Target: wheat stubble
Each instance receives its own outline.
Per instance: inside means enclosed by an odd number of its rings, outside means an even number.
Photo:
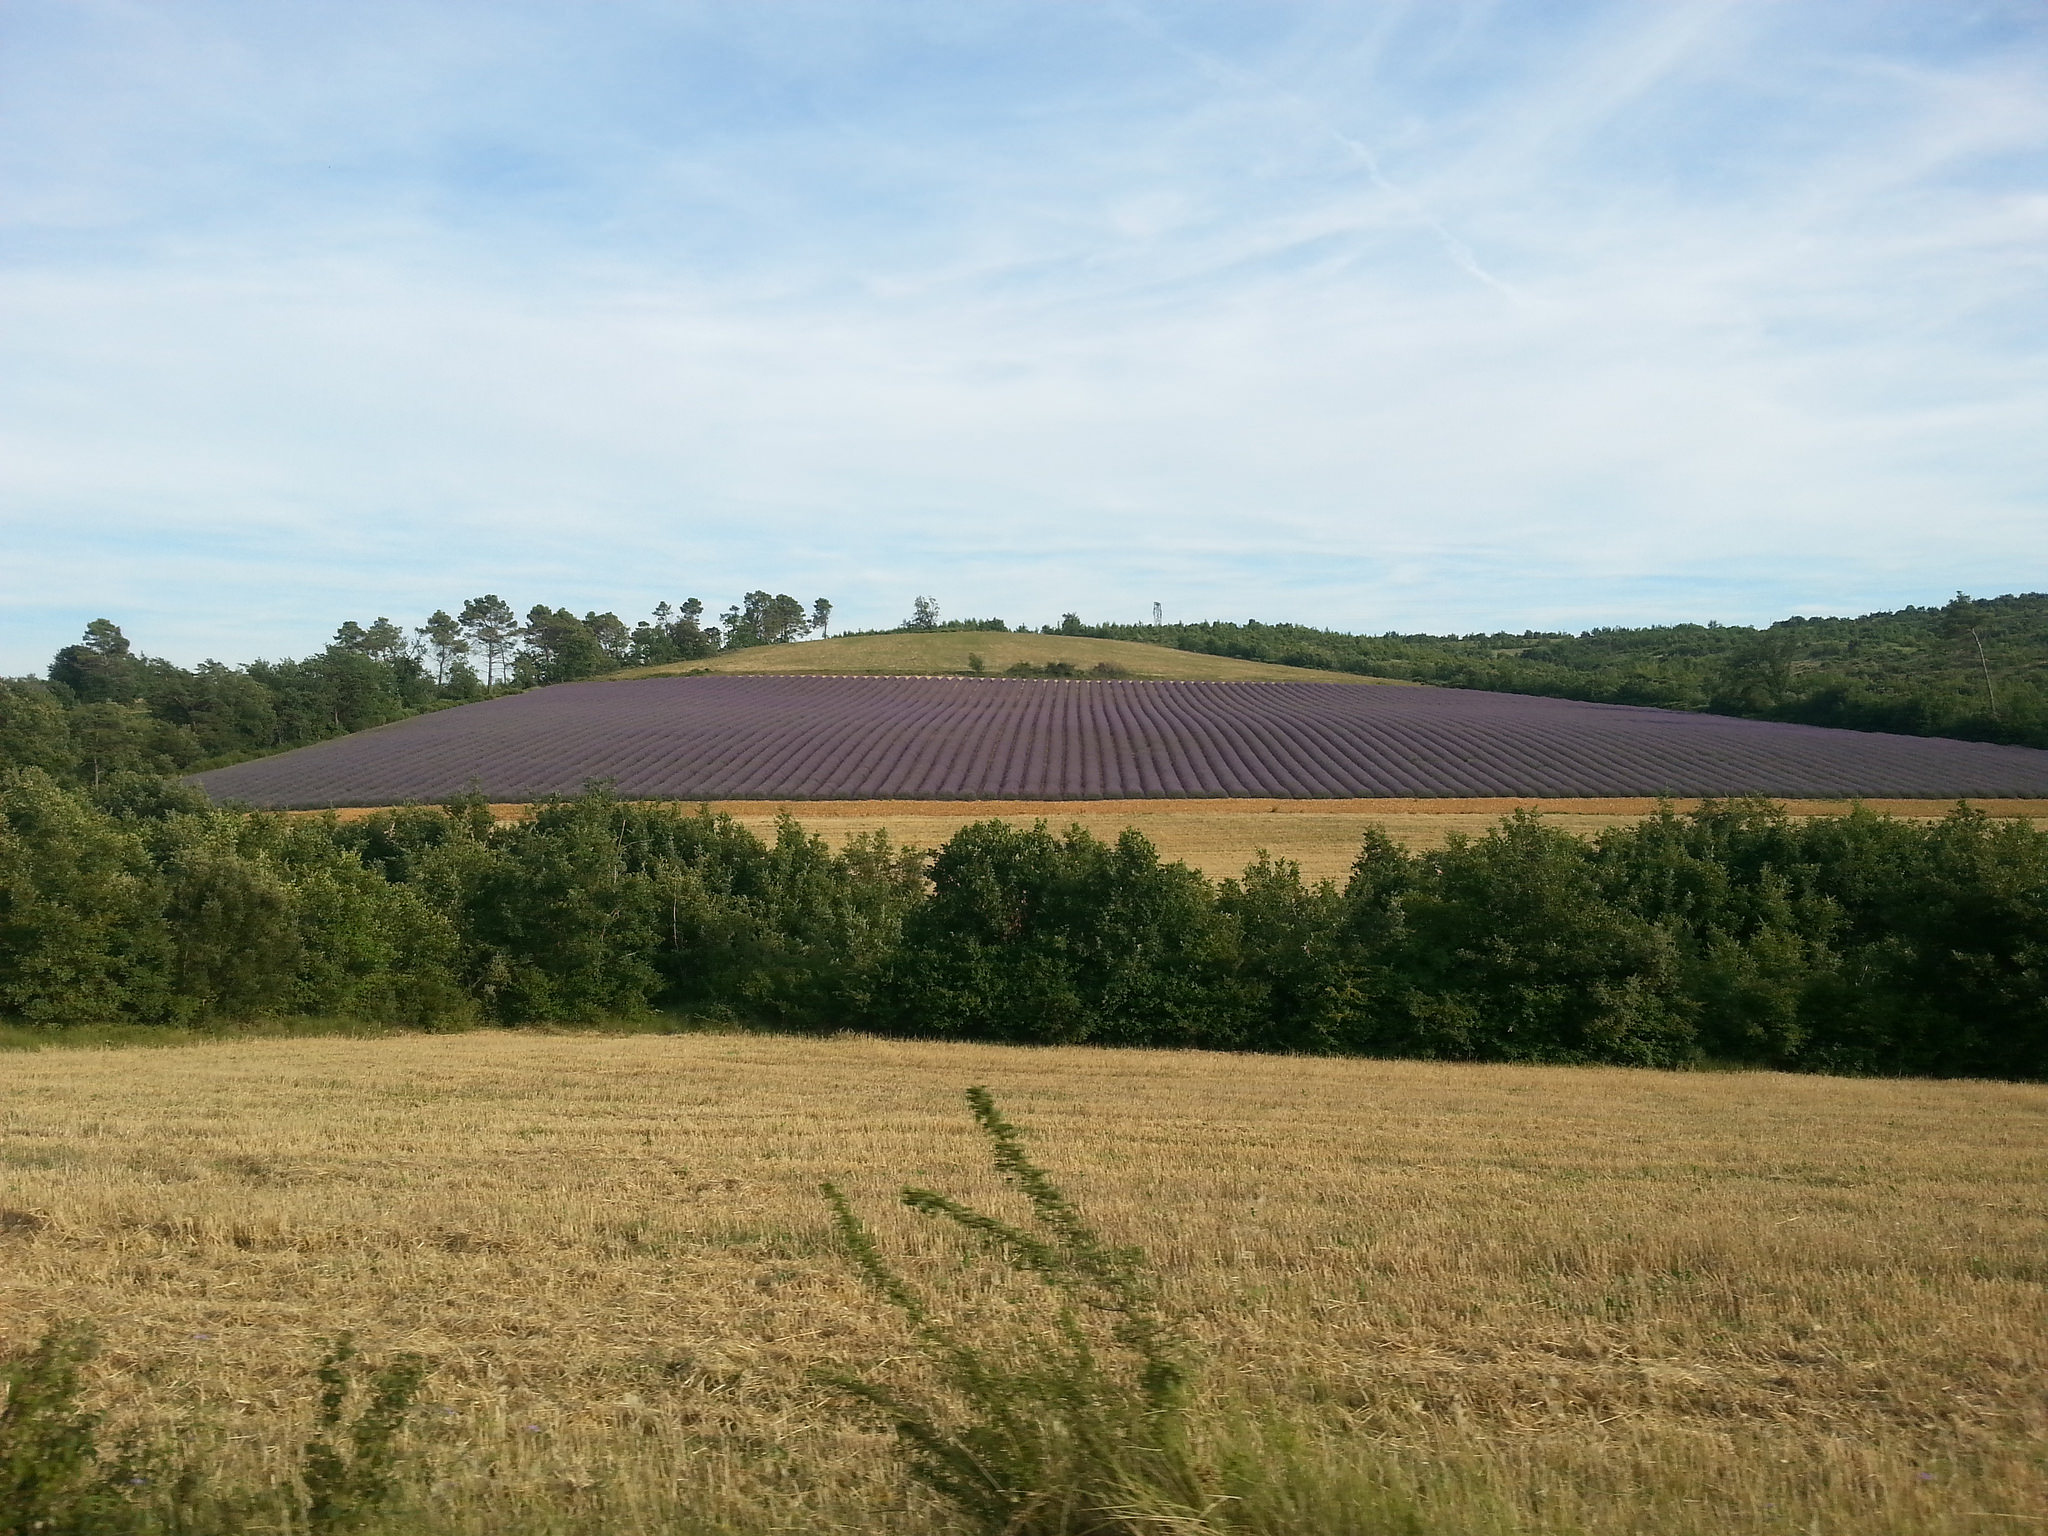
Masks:
[[[1147,1247],[1210,1353],[1216,1389],[1319,1426],[1426,1488],[1446,1529],[1486,1527],[1494,1503],[1531,1527],[1601,1531],[2023,1531],[2048,1503],[2044,1280],[2048,1280],[2048,1090],[2038,1086],[1499,1067],[742,1036],[477,1035],[251,1042],[157,1051],[59,1051],[7,1057],[0,1115],[0,1337],[15,1347],[59,1315],[97,1318],[108,1340],[95,1389],[163,1418],[199,1402],[228,1424],[237,1456],[271,1458],[322,1339],[347,1326],[374,1349],[418,1348],[436,1359],[429,1454],[489,1499],[604,1493],[615,1529],[651,1529],[672,1490],[695,1478],[739,1508],[784,1510],[792,1528],[847,1522],[894,1486],[883,1440],[804,1379],[809,1366],[902,1353],[903,1342],[829,1251],[816,1180],[844,1180],[896,1248],[944,1260],[934,1238],[886,1202],[905,1179],[993,1199],[958,1091],[984,1081],[1109,1234]]]

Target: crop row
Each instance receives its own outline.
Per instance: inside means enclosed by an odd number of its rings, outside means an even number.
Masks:
[[[198,776],[212,795],[275,808],[435,801],[473,786],[494,801],[530,801],[608,779],[628,798],[713,799],[1607,796],[1767,794],[1790,797],[2019,797],[2048,795],[2048,751],[1480,692],[1335,684],[730,676],[564,684],[441,712]]]

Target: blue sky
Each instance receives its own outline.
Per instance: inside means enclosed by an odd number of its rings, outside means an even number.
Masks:
[[[925,592],[950,616],[1267,617],[1366,630],[1567,627],[1691,618],[1746,622],[2048,585],[2048,12],[2035,0],[1418,3],[748,3],[8,0],[0,20],[0,671],[35,671],[92,616],[113,616],[145,650],[183,661],[309,652],[344,618],[419,620],[478,592],[636,615],[693,594],[717,609],[753,586],[833,598],[848,625],[892,624]]]

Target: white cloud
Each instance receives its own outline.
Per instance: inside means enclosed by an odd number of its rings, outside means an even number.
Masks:
[[[2048,399],[2041,335],[2047,81],[2040,26],[1984,34],[1929,3],[1908,35],[1761,5],[1095,11],[987,8],[972,19],[852,7],[593,10],[573,29],[553,9],[447,4],[308,13],[219,5],[174,30],[148,7],[18,8],[12,83],[38,82],[0,112],[0,271],[0,501],[8,546],[0,668],[32,667],[94,612],[113,612],[150,649],[183,656],[306,650],[344,616],[418,614],[477,592],[630,609],[693,592],[716,604],[758,583],[833,596],[846,623],[893,622],[921,590],[957,613],[1261,615],[1378,629],[1761,617],[2041,584]]]

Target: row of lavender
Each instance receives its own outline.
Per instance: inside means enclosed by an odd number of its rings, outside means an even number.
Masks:
[[[495,801],[529,801],[606,780],[627,797],[676,799],[1341,797],[1730,795],[1920,797],[2048,796],[2048,751],[1885,735],[1481,692],[1353,685],[915,678],[693,677],[564,685],[455,709],[198,776],[211,795],[264,807],[306,807],[435,801],[472,787]]]

